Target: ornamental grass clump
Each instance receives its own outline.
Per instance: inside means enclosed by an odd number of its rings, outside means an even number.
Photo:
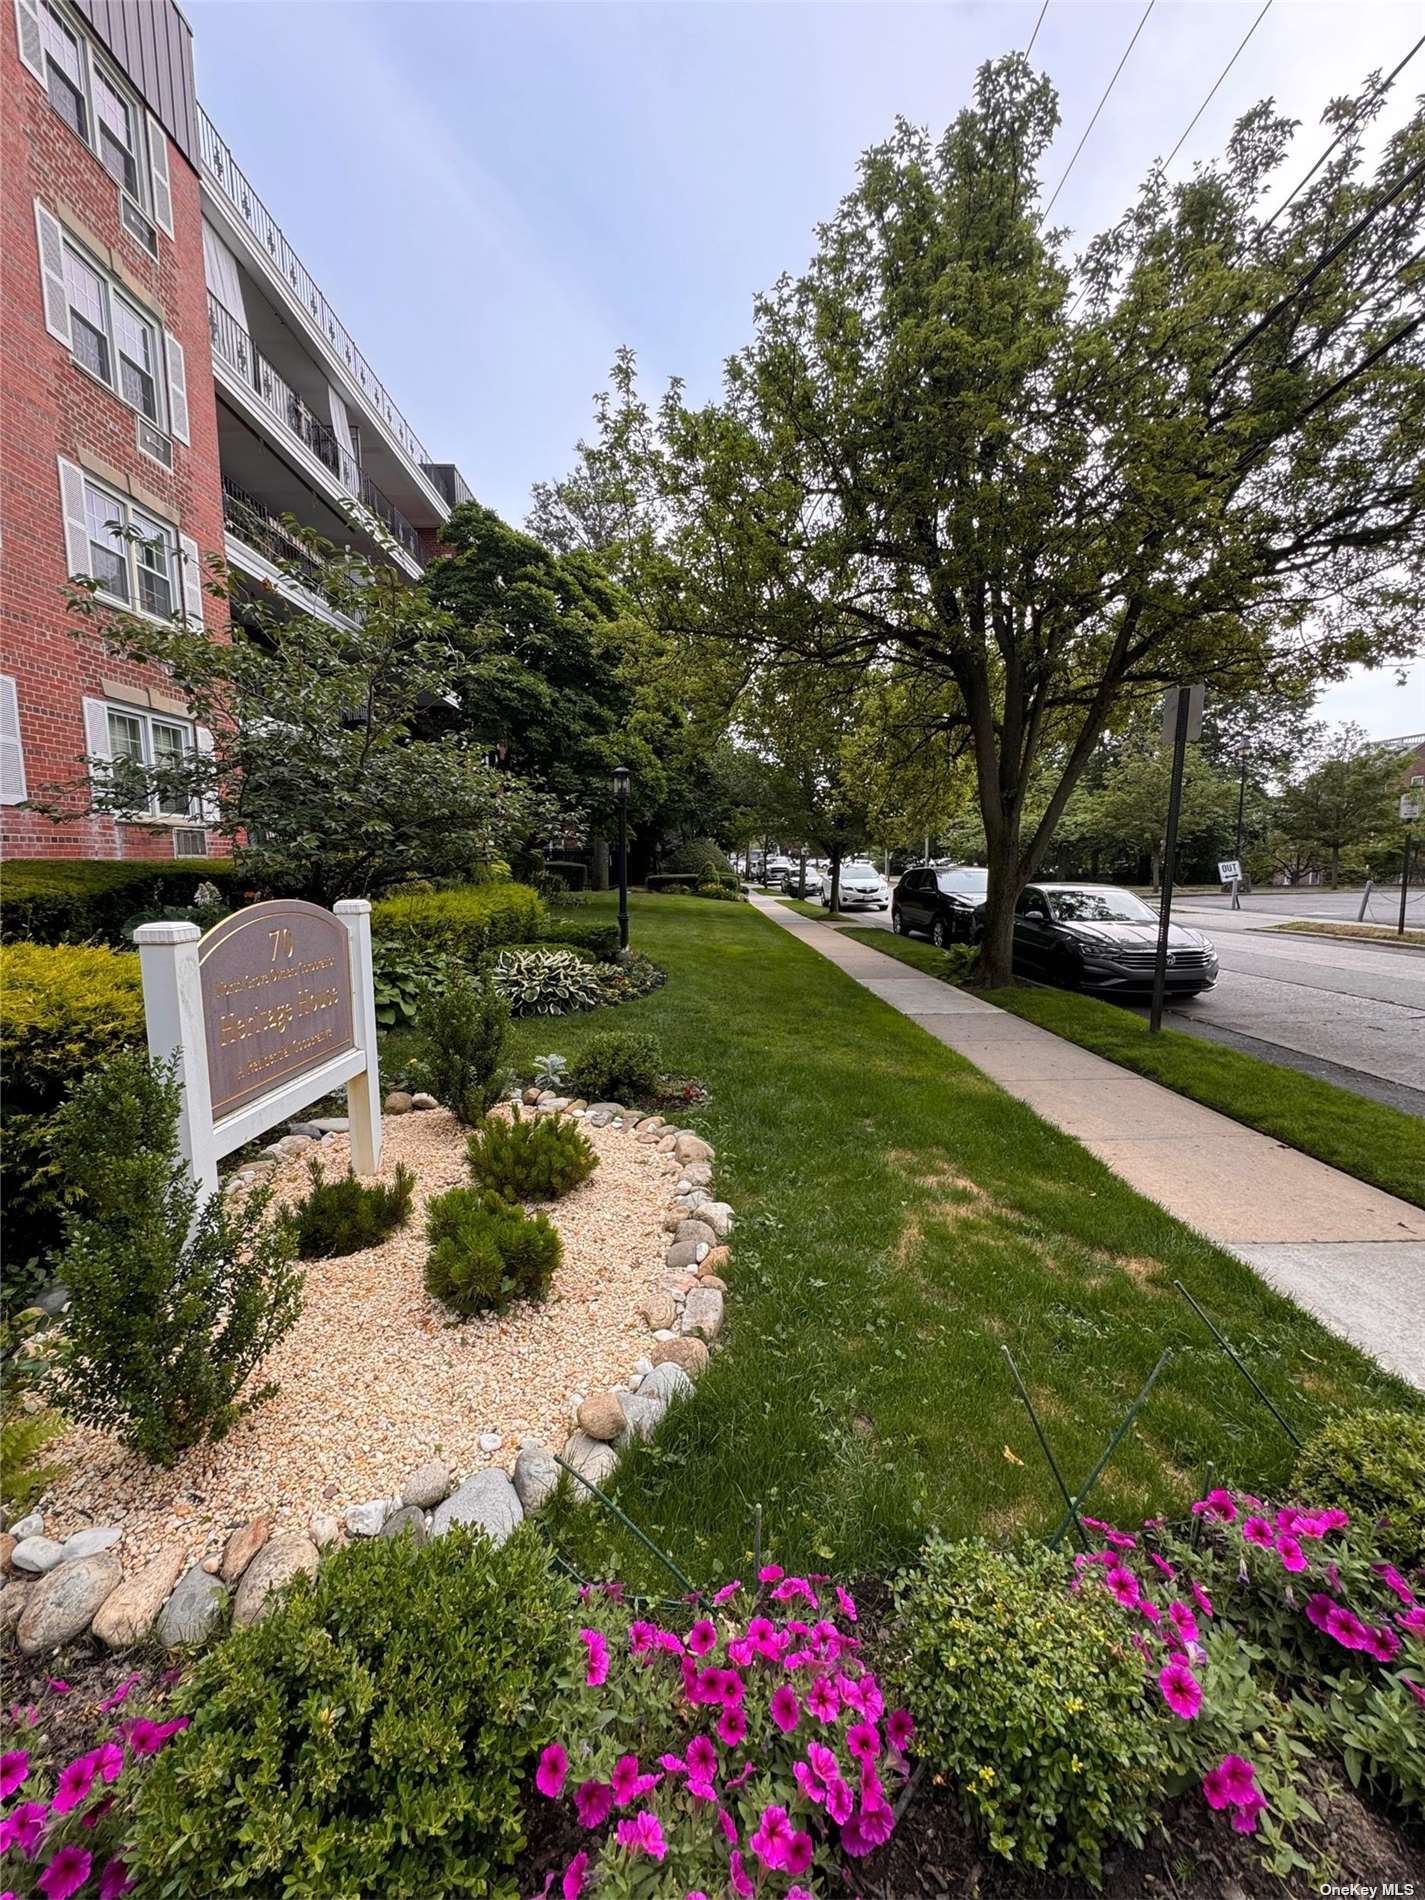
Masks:
[[[1067,1558],[1035,1545],[1004,1552],[978,1539],[953,1543],[934,1538],[897,1584],[899,1676],[919,1726],[918,1751],[934,1769],[952,1778],[993,1851],[1016,1864],[1099,1880],[1104,1852],[1116,1839],[1141,1845],[1170,1768],[1155,1713],[1143,1696],[1143,1663],[1110,1601],[1070,1588],[1074,1574]]]
[[[312,1188],[300,1202],[284,1211],[284,1219],[294,1237],[298,1254],[303,1260],[341,1257],[379,1245],[410,1220],[415,1182],[413,1172],[404,1164],[398,1164],[390,1182],[361,1182],[349,1166],[346,1175],[328,1181],[319,1162],[313,1158],[307,1165]]]
[[[259,1188],[239,1198],[200,1195],[178,1147],[179,1088],[172,1065],[156,1064],[135,1050],[114,1055],[79,1084],[57,1121],[56,1146],[67,1179],[80,1198],[66,1220],[67,1242],[59,1270],[71,1300],[50,1352],[56,1396],[65,1417],[114,1434],[148,1461],[166,1466],[202,1439],[216,1440],[276,1389],[250,1386],[251,1376],[300,1315],[303,1279],[293,1263],[294,1238],[284,1221],[269,1219],[270,1193]]]
[[[234,1632],[205,1655],[176,1700],[191,1722],[180,1743],[162,1756],[140,1789],[132,1840],[145,1891],[173,1900],[219,1900],[219,1896],[382,1896],[384,1900],[511,1900],[517,1890],[510,1870],[524,1839],[524,1799],[546,1711],[569,1653],[569,1592],[552,1577],[548,1554],[538,1535],[519,1529],[501,1548],[459,1525],[421,1549],[410,1538],[360,1540],[329,1557],[316,1578],[300,1578],[263,1620]]]
[[[688,1627],[628,1617],[615,1592],[586,1594],[571,1691],[555,1709],[534,1780],[539,1794],[568,1805],[585,1838],[560,1875],[560,1892],[571,1900],[588,1889],[617,1900],[636,1895],[758,1895],[760,1900],[802,1900],[840,1886],[844,1856],[859,1860],[886,1842],[895,1828],[894,1799],[906,1775],[913,1724],[905,1709],[888,1709],[880,1685],[862,1657],[855,1602],[846,1590],[825,1580],[789,1576],[767,1564],[750,1587],[734,1580],[713,1594]]]
[[[457,1187],[433,1198],[427,1208],[427,1237],[429,1244],[424,1276],[426,1290],[464,1320],[486,1311],[501,1311],[518,1299],[543,1299],[562,1257],[562,1239],[543,1214],[527,1215],[521,1207],[499,1194],[474,1188]]]
[[[492,1116],[467,1142],[468,1166],[475,1185],[515,1201],[545,1201],[560,1198],[587,1179],[598,1164],[598,1157],[583,1132],[574,1123],[551,1116],[524,1120],[516,1109],[512,1121]]]

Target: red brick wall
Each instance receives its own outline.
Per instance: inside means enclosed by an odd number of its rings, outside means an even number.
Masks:
[[[195,539],[203,557],[223,548],[222,506],[197,175],[171,140],[168,147],[175,239],[158,232],[159,258],[151,258],[119,223],[117,186],[92,152],[50,106],[44,90],[18,58],[13,7],[0,7],[0,254],[5,258],[0,296],[0,671],[15,676],[28,794],[80,778],[86,748],[82,698],[103,697],[102,680],[173,692],[163,674],[114,660],[93,630],[75,622],[65,606],[67,563],[56,457],[97,459],[144,489],[159,513]],[[74,364],[67,349],[45,329],[34,214],[36,198],[79,235],[109,249],[184,348],[192,446],[175,441],[172,473],[136,447],[134,411]],[[97,815],[58,827],[36,814],[0,806],[0,846],[6,856],[117,857],[172,856],[171,828],[124,825]],[[227,624],[223,604],[206,596],[203,618],[221,637]]]

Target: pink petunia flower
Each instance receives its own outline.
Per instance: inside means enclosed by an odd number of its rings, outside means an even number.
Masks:
[[[778,1684],[771,1697],[769,1707],[772,1720],[783,1733],[789,1733],[797,1727],[802,1709],[795,1692],[788,1684]]]
[[[778,1869],[785,1865],[787,1850],[794,1833],[785,1807],[770,1805],[763,1809],[757,1828],[751,1837],[749,1845],[753,1854],[769,1869]]]
[[[1304,1608],[1304,1613],[1309,1621],[1320,1630],[1326,1631],[1331,1615],[1339,1608],[1330,1597],[1321,1592],[1316,1592],[1308,1600]]]
[[[134,1673],[120,1683],[110,1695],[100,1702],[99,1709],[104,1712],[108,1712],[117,1707],[125,1700],[130,1692],[141,1681],[141,1675]]]
[[[1400,1638],[1388,1625],[1367,1628],[1363,1650],[1377,1661],[1387,1664],[1394,1660],[1401,1647]]]
[[[703,1735],[697,1735],[689,1742],[686,1752],[687,1767],[690,1775],[710,1781],[715,1778],[718,1766],[717,1752],[711,1740]]]
[[[1214,1613],[1211,1601],[1206,1591],[1197,1581],[1193,1581],[1191,1586],[1194,1599],[1201,1614],[1208,1618],[1212,1617]]]
[[[1227,1524],[1235,1523],[1237,1515],[1237,1507],[1230,1493],[1224,1489],[1218,1488],[1209,1492],[1206,1497],[1191,1506],[1193,1514],[1207,1515]]]
[[[758,1573],[758,1579],[761,1584],[775,1583],[781,1580],[785,1573],[780,1566],[772,1564],[762,1566]]]
[[[1203,1776],[1201,1785],[1204,1797],[1209,1807],[1216,1811],[1220,1811],[1232,1804],[1227,1781],[1223,1766],[1219,1764],[1211,1769]]]
[[[130,1747],[136,1755],[145,1756],[156,1754],[162,1746],[162,1738],[157,1724],[143,1717],[128,1725],[127,1740]]]
[[[1425,1635],[1425,1605],[1415,1605],[1409,1609],[1396,1615],[1396,1622],[1399,1628],[1415,1635]]]
[[[854,1797],[848,1784],[837,1775],[827,1786],[826,1807],[831,1819],[839,1825],[844,1825],[850,1818],[854,1805]]]
[[[586,1687],[600,1687],[606,1682],[609,1670],[609,1652],[607,1640],[601,1631],[590,1628],[584,1628],[579,1631],[579,1637],[586,1647],[587,1654]]]
[[[1233,1815],[1231,1824],[1234,1830],[1243,1834],[1256,1833],[1258,1818],[1267,1806],[1265,1799],[1258,1793],[1248,1802],[1238,1807]]]
[[[1179,1637],[1186,1643],[1196,1643],[1199,1639],[1199,1629],[1195,1618],[1186,1605],[1179,1601],[1173,1601],[1168,1608],[1168,1615]]]
[[[794,1877],[804,1874],[811,1866],[814,1853],[814,1847],[811,1835],[803,1830],[796,1830],[787,1845],[783,1860],[783,1871]]]
[[[767,1618],[758,1616],[751,1619],[747,1626],[746,1637],[756,1654],[769,1661],[779,1662],[787,1646],[785,1639],[779,1636],[774,1624]]]
[[[1274,1533],[1271,1526],[1262,1516],[1252,1516],[1245,1519],[1241,1527],[1241,1532],[1244,1540],[1260,1548],[1270,1548],[1274,1541]]]
[[[576,1816],[581,1826],[591,1829],[602,1825],[613,1808],[613,1792],[607,1783],[591,1779],[586,1781],[576,1789],[574,1797]]]
[[[817,1595],[807,1580],[801,1577],[786,1577],[771,1590],[772,1601],[787,1602],[797,1599],[805,1600],[813,1610],[819,1607]]]
[[[114,1806],[115,1796],[109,1793],[85,1812],[80,1818],[81,1827],[91,1830],[99,1825],[105,1816]]]
[[[1403,1685],[1421,1706],[1425,1708],[1425,1687],[1410,1678],[1402,1676],[1400,1679]]]
[[[1105,1542],[1115,1549],[1120,1551],[1137,1548],[1137,1540],[1132,1535],[1112,1529],[1108,1529],[1104,1532]]]
[[[137,1883],[129,1876],[126,1864],[122,1859],[115,1858],[107,1862],[101,1874],[98,1892],[99,1900],[118,1900],[133,1889]]]
[[[657,1631],[653,1624],[645,1620],[635,1619],[629,1625],[629,1643],[630,1653],[634,1655],[650,1654],[654,1650]]]
[[[97,1774],[96,1764],[89,1756],[82,1756],[68,1763],[60,1772],[51,1804],[52,1813],[65,1815],[88,1798]]]
[[[1365,1648],[1367,1639],[1366,1627],[1354,1613],[1343,1606],[1333,1603],[1323,1625],[1325,1631],[1341,1646],[1350,1650],[1360,1650]]]
[[[116,1743],[110,1741],[102,1744],[90,1753],[99,1776],[106,1785],[110,1785],[118,1779],[123,1767],[123,1749]]]
[[[803,1797],[814,1805],[822,1805],[825,1800],[825,1790],[805,1761],[798,1759],[793,1765],[793,1776]]]
[[[750,1900],[755,1891],[751,1878],[746,1874],[742,1855],[735,1847],[729,1855],[729,1877],[734,1893],[742,1900]]]
[[[798,1884],[788,1889],[785,1900],[813,1900],[813,1896],[804,1888]]]
[[[851,1725],[846,1732],[846,1745],[851,1754],[862,1762],[874,1761],[881,1752],[880,1736],[874,1724],[862,1721]]]
[[[1308,1566],[1306,1557],[1297,1538],[1287,1533],[1280,1533],[1276,1540],[1276,1549],[1281,1559],[1284,1569],[1290,1573],[1297,1574],[1306,1570]]]
[[[1243,1806],[1258,1797],[1255,1765],[1236,1754],[1225,1755],[1219,1765],[1227,1790],[1229,1802],[1235,1806]]]
[[[583,1891],[586,1872],[589,1865],[589,1854],[582,1850],[573,1857],[564,1871],[561,1881],[562,1900],[578,1900]]]
[[[66,1900],[87,1882],[92,1865],[92,1856],[89,1850],[70,1844],[60,1848],[37,1879],[36,1886],[49,1900]]]
[[[28,1778],[30,1757],[26,1750],[13,1750],[0,1755],[0,1799],[8,1799]]]
[[[59,1696],[68,1695],[71,1691],[71,1685],[64,1679],[55,1678],[48,1680],[47,1689],[49,1693]]]
[[[1116,1563],[1105,1572],[1104,1581],[1116,1601],[1123,1607],[1132,1608],[1138,1604],[1141,1593],[1137,1577],[1125,1566]]]
[[[1389,1563],[1380,1563],[1372,1566],[1373,1573],[1380,1577],[1387,1588],[1391,1591],[1406,1605],[1411,1607],[1415,1602],[1415,1595],[1409,1584],[1395,1566]]]
[[[641,1773],[638,1757],[633,1754],[627,1754],[617,1760],[610,1776],[610,1783],[616,1805],[621,1808],[641,1798],[655,1787],[662,1777]]]
[[[617,1823],[616,1836],[619,1844],[635,1854],[644,1853],[660,1863],[666,1855],[667,1847],[659,1819],[651,1810],[643,1809],[635,1816],[623,1818]]]
[[[33,1859],[40,1843],[48,1810],[43,1803],[27,1802],[19,1805],[0,1824],[5,1833],[4,1846],[15,1845],[27,1860]]]
[[[808,1744],[806,1753],[808,1762],[813,1772],[824,1786],[828,1786],[840,1776],[840,1765],[834,1750],[819,1742],[813,1741]]]
[[[731,1847],[736,1847],[738,1840],[738,1832],[736,1824],[733,1818],[725,1808],[720,1806],[717,1810],[717,1820],[725,1839]]]
[[[898,1752],[903,1753],[907,1750],[914,1734],[914,1723],[910,1712],[904,1707],[891,1712],[886,1719],[886,1732],[889,1745]]]
[[[854,1624],[858,1621],[857,1609],[853,1598],[842,1586],[837,1585],[834,1590],[842,1613],[848,1621]]]
[[[689,1652],[696,1656],[705,1656],[717,1645],[717,1626],[709,1619],[703,1618],[694,1623],[687,1636],[686,1645]]]
[[[1170,1581],[1175,1581],[1177,1573],[1175,1567],[1166,1559],[1156,1552],[1149,1552],[1150,1559],[1164,1577]]]
[[[713,1594],[712,1601],[715,1606],[720,1606],[731,1599],[742,1587],[741,1579],[734,1579],[722,1587]]]
[[[840,1698],[834,1684],[827,1678],[823,1677],[812,1683],[804,1698],[804,1705],[809,1713],[824,1723],[835,1722],[840,1710]]]
[[[1164,1666],[1158,1677],[1158,1683],[1165,1700],[1176,1715],[1185,1720],[1193,1719],[1198,1713],[1202,1699],[1201,1685],[1183,1660],[1176,1658]]]
[[[561,1744],[555,1742],[546,1746],[540,1756],[535,1777],[537,1791],[547,1798],[557,1799],[562,1792],[568,1769],[568,1754]]]
[[[716,1725],[716,1733],[725,1746],[734,1747],[742,1743],[747,1731],[747,1718],[741,1707],[731,1707],[724,1710]]]

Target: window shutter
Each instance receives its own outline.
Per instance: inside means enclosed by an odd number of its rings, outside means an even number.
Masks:
[[[196,747],[200,757],[206,761],[210,761],[214,752],[214,738],[210,729],[200,725],[195,728]],[[205,824],[212,825],[218,822],[219,813],[216,799],[211,796],[205,796],[200,801],[200,812]]]
[[[169,420],[172,434],[186,445],[190,445],[190,430],[185,358],[182,346],[172,334],[165,331],[164,336],[169,392]]]
[[[22,62],[41,83],[46,83],[41,26],[37,0],[15,0],[15,7],[19,55]]]
[[[203,576],[198,546],[193,537],[180,533],[179,538],[181,552],[183,612],[189,621],[199,626],[204,623]]]
[[[83,710],[85,729],[85,750],[88,758],[91,786],[96,792],[108,792],[110,776],[104,763],[112,758],[109,737],[107,708],[104,702],[85,697],[83,701]]]
[[[62,458],[57,458],[63,511],[66,553],[66,573],[71,576],[91,574],[91,564],[83,472],[76,466]]]
[[[47,331],[68,347],[72,346],[68,296],[65,281],[62,230],[59,222],[37,199],[34,205],[42,283],[45,324]]]
[[[147,125],[154,216],[157,223],[170,239],[174,237],[174,230],[167,136],[159,122],[150,113]]]
[[[14,678],[0,675],[0,804],[11,805],[23,802],[27,796],[22,740],[19,722],[17,693]]]

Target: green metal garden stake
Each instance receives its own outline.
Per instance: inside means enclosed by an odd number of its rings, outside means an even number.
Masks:
[[[762,1566],[762,1543],[763,1507],[760,1502],[754,1505],[754,1570],[760,1573]]]
[[[1195,1553],[1199,1546],[1203,1516],[1202,1512],[1194,1515],[1191,1539],[1191,1548]],[[1206,1461],[1201,1497],[1205,1498],[1210,1492],[1215,1468],[1213,1460]]]
[[[1078,1518],[1074,1503],[1051,1451],[1028,1392],[1008,1347],[1002,1344],[1001,1350],[1028,1414],[1039,1443],[1075,1527],[1081,1549],[1087,1550],[1088,1542]],[[1056,1535],[1055,1545],[1064,1525]]]
[[[1069,1508],[1069,1514],[1060,1524],[1049,1543],[1050,1549],[1056,1549],[1071,1519],[1078,1526],[1078,1512],[1091,1493],[1112,1455],[1131,1426],[1172,1354],[1172,1346],[1164,1350],[1147,1381],[1113,1435],[1089,1477]]]
[[[1188,1302],[1296,1447],[1300,1448],[1302,1441],[1216,1325],[1187,1289],[1180,1279],[1172,1283]]]
[[[694,1601],[702,1602],[702,1594],[675,1562],[662,1551],[621,1508],[559,1454],[553,1452],[554,1461],[587,1490],[602,1505],[611,1512],[680,1583]]]

